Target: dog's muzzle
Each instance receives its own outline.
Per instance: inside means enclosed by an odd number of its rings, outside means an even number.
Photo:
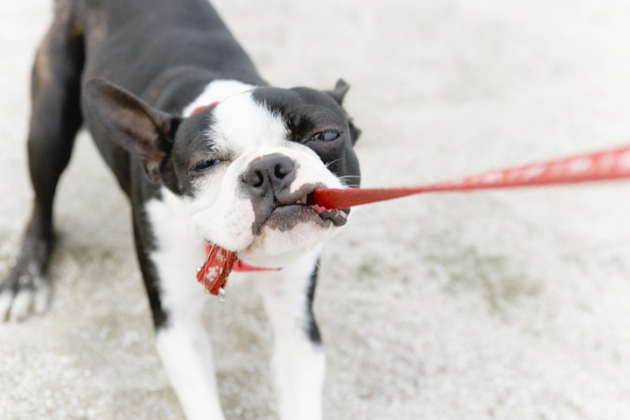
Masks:
[[[252,229],[254,234],[260,234],[264,225],[284,231],[292,229],[298,222],[313,222],[327,228],[331,223],[336,226],[343,226],[346,222],[350,209],[329,210],[316,205],[312,197],[313,190],[327,187],[321,183],[313,183],[304,185],[291,192],[292,182],[296,179],[299,164],[287,156],[279,153],[275,153],[254,159],[241,176],[241,192],[251,199],[255,215],[255,221]]]

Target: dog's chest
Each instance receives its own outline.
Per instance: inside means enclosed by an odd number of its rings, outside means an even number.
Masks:
[[[197,296],[200,305],[205,298],[203,287],[194,280],[196,267],[200,266],[205,258],[205,242],[202,236],[192,228],[189,222],[187,198],[176,195],[162,185],[158,197],[151,198],[144,205],[144,210],[153,235],[154,249],[150,254],[150,258],[157,269],[160,280],[160,287],[164,293],[163,298],[166,308],[179,303],[185,301],[184,296]],[[200,95],[183,109],[182,116],[188,116],[198,107],[223,100],[228,97],[251,89],[252,86],[237,81],[227,80],[219,80],[208,84]]]

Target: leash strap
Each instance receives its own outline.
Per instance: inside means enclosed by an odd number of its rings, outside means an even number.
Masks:
[[[630,178],[630,145],[622,147],[573,156],[498,170],[487,171],[479,174],[430,184],[406,187],[359,189],[361,188],[341,189],[318,189],[313,192],[313,199],[317,205],[330,209],[337,209],[394,199],[427,192],[460,191],[566,184],[624,179]]]

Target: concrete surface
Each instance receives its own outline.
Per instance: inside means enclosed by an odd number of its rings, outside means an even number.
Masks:
[[[630,182],[573,188],[422,196],[358,209],[349,227],[326,248],[316,308],[327,350],[328,364],[324,404],[327,419],[629,419],[630,407]],[[364,132],[358,147],[366,186],[398,185],[435,180],[528,161],[630,142],[630,3],[622,0],[533,0],[527,1],[221,0],[214,3],[270,83],[286,87],[300,84],[329,89],[340,75],[353,85],[346,106]],[[0,325],[0,419],[177,419],[182,415],[154,351],[148,309],[131,246],[128,204],[84,134],[61,184],[56,209],[57,226],[61,239],[50,270],[56,292],[50,313],[20,325]],[[34,49],[50,18],[52,0],[0,1],[0,275],[5,275],[15,254],[31,201],[24,150],[28,109],[28,75]],[[228,419],[276,419],[267,365],[271,338],[259,297],[246,285],[231,289],[227,305],[209,304],[206,321],[213,337],[222,401]]]

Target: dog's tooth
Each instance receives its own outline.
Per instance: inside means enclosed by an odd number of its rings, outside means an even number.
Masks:
[[[318,214],[322,214],[321,213],[326,210],[325,208],[320,206],[316,204],[315,204],[310,207]]]

